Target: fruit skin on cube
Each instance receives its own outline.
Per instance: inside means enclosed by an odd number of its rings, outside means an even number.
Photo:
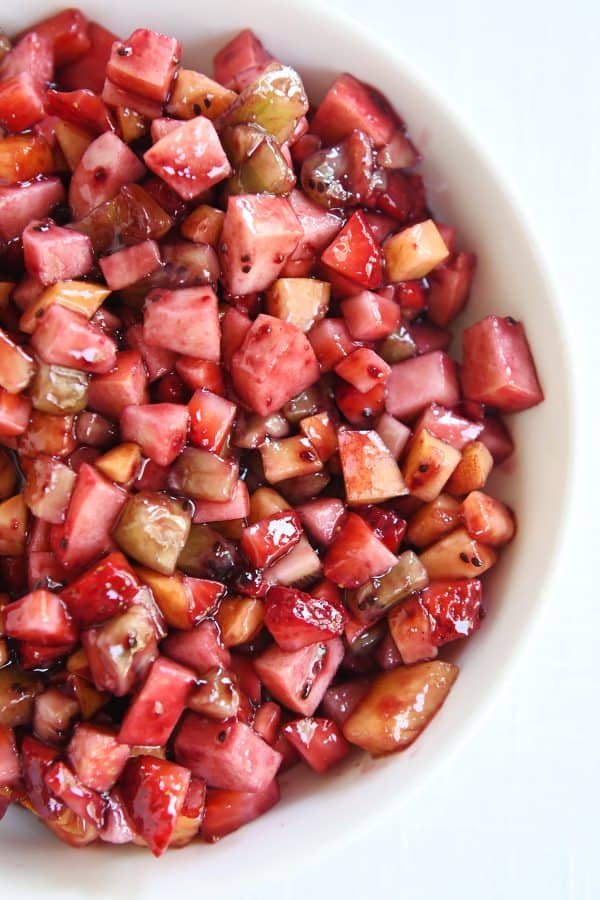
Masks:
[[[116,41],[113,45],[106,69],[107,77],[115,84],[123,89],[162,104],[166,101],[177,68],[180,63],[182,52],[180,44],[176,39],[149,29],[141,28],[135,30],[124,42]]]
[[[64,280],[69,280],[88,273],[93,264],[93,257],[91,241],[87,236],[57,225],[51,219],[31,222],[24,230],[22,236],[25,264],[29,273],[45,286]]]
[[[244,481],[238,480],[230,500],[222,502],[195,499],[193,523],[226,522],[246,518],[249,512],[249,500],[248,489]]]
[[[472,441],[476,441],[483,430],[483,423],[469,420],[455,411],[435,403],[433,403],[426,408],[414,426],[414,438],[416,439],[421,431],[425,429],[434,437],[461,450]]]
[[[139,180],[145,173],[144,166],[130,148],[113,132],[108,131],[95,139],[85,151],[72,175],[69,190],[69,201],[75,220],[80,220],[97,207],[116,196],[122,186]]]
[[[305,718],[299,720],[295,720],[284,726],[283,733],[287,739],[300,754],[307,764],[320,775],[347,756],[351,748],[336,723],[328,719],[322,718]]]
[[[249,194],[229,197],[220,240],[220,255],[222,270],[222,280],[225,290],[234,295],[244,295],[265,290],[278,277],[286,262],[296,248],[304,232],[288,200],[281,197]]]
[[[158,657],[153,663],[149,671],[144,684],[129,706],[122,723],[118,736],[119,742],[131,745],[152,746],[165,746],[176,724],[184,709],[191,689],[196,680],[196,673],[164,657]]]
[[[265,789],[274,778],[280,765],[282,757],[264,741],[247,725],[239,721],[226,723],[205,719],[194,713],[187,713],[176,737],[174,747],[175,758],[191,770],[192,774],[205,780],[209,786],[229,790],[257,792]]]
[[[105,792],[111,789],[118,779],[129,756],[129,748],[118,742],[114,733],[105,727],[84,723],[76,725],[67,750],[69,760],[80,781],[87,787],[98,792]]]
[[[371,528],[356,513],[349,513],[336,536],[328,547],[323,563],[325,576],[339,586],[347,588],[357,588],[372,578],[382,575],[397,564],[397,558],[376,536]]]
[[[435,661],[420,663],[414,666],[397,668],[379,675],[374,681],[369,692],[353,711],[344,724],[343,733],[347,740],[366,750],[374,757],[406,748],[416,739],[442,705],[458,674],[458,667],[448,662]]]
[[[220,360],[220,329],[217,296],[208,285],[174,290],[154,290],[147,296],[144,311],[144,340],[151,346],[163,347],[177,353],[216,362]]]
[[[54,206],[62,202],[65,196],[64,188],[59,178],[55,177],[48,177],[17,185],[0,185],[0,238],[7,241],[19,236],[32,219],[36,220],[47,216]]]
[[[277,701],[303,716],[312,716],[316,710],[340,665],[345,652],[343,643],[338,637],[331,640],[312,644],[295,651],[285,651],[277,646],[271,647],[253,660],[253,666],[264,685]]]
[[[138,756],[128,761],[119,781],[119,786],[123,801],[134,829],[149,846],[153,854],[158,857],[166,850],[175,830],[190,785],[191,775],[189,770],[172,762],[151,756]]]
[[[395,497],[407,494],[408,490],[396,461],[376,431],[362,431],[340,430],[338,436],[340,457],[345,486],[347,503],[351,506],[372,503],[380,503]]]
[[[144,160],[148,168],[185,200],[191,201],[232,174],[232,169],[212,122],[203,115],[182,123],[159,139],[144,155]]]
[[[493,546],[501,546],[511,541],[516,529],[514,518],[509,508],[495,498],[475,489],[462,501],[461,512],[465,527],[471,537],[486,544]]]
[[[461,371],[462,386],[466,398],[492,406],[503,412],[514,412],[530,408],[542,402],[544,398],[537,375],[530,348],[523,325],[510,317],[488,316],[463,332],[463,363]]]
[[[386,387],[386,409],[389,414],[403,421],[410,421],[433,402],[448,407],[454,407],[460,400],[460,392],[455,363],[442,351],[436,351],[421,356],[405,360],[392,366],[392,371]]]
[[[127,498],[126,493],[103,478],[97,470],[85,462],[79,469],[64,525],[54,525],[51,530],[51,545],[54,552],[63,568],[70,570],[78,569],[91,562],[112,547],[110,532]]]
[[[380,92],[346,73],[338,77],[321,102],[311,124],[311,131],[319,136],[325,145],[329,146],[338,142],[349,136],[354,129],[364,132],[370,137],[377,148],[388,144],[394,132],[400,123],[397,115]]]
[[[237,394],[252,410],[260,415],[265,416],[278,410],[287,402],[317,381],[319,377],[319,366],[313,350],[308,340],[297,327],[261,313],[248,330],[240,347],[233,356],[231,368],[234,387]]]
[[[187,407],[181,404],[167,403],[157,403],[155,404],[126,406],[122,411],[120,421],[121,435],[124,440],[137,443],[145,455],[161,466],[169,466],[181,452],[186,442],[189,422],[189,415]]]
[[[367,290],[376,290],[381,284],[383,276],[383,263],[381,249],[362,210],[353,213],[342,229],[321,255],[321,262],[335,272],[349,279]]]
[[[202,840],[212,843],[243,826],[266,812],[280,800],[279,783],[274,779],[262,792],[242,792],[217,789],[208,789],[207,794],[205,814],[201,829]]]

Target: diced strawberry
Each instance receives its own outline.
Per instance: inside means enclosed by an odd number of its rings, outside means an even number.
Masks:
[[[245,295],[264,290],[279,276],[286,261],[295,250],[302,235],[302,228],[288,200],[282,197],[249,194],[229,198],[220,241],[220,256],[222,268],[222,280],[225,288],[231,295]]]
[[[449,407],[456,405],[460,398],[459,386],[454,362],[442,351],[432,353],[406,360],[392,366],[392,372],[387,384],[386,407],[388,413],[404,421],[410,421],[429,404],[436,403]]]
[[[414,438],[425,429],[436,438],[449,444],[460,451],[469,443],[478,439],[483,429],[483,423],[470,421],[457,413],[434,402],[423,412],[415,425],[414,432]]]
[[[187,121],[158,140],[144,155],[144,160],[148,168],[167,183],[180,196],[186,200],[193,200],[210,188],[231,175],[232,169],[212,122],[203,115]]]
[[[32,379],[35,372],[35,366],[32,359],[23,349],[13,342],[4,331],[0,328],[0,387],[12,394],[17,394],[25,389]]]
[[[123,491],[103,478],[98,471],[88,464],[83,464],[79,471],[64,525],[53,527],[51,533],[52,548],[63,567],[68,570],[78,569],[91,562],[112,547],[110,532],[128,496]]]
[[[189,419],[188,409],[185,405],[168,403],[157,403],[145,405],[133,405],[125,407],[121,415],[120,423],[122,439],[136,442],[141,448],[143,453],[159,465],[169,466],[181,452],[186,442]]]
[[[204,819],[206,800],[206,784],[202,779],[191,778],[186,796],[172,836],[169,843],[169,847],[179,848],[187,845],[197,836]]]
[[[135,283],[156,270],[161,264],[161,258],[158,246],[154,240],[147,240],[133,246],[125,248],[99,260],[100,267],[109,288],[113,291],[121,290]]]
[[[325,692],[321,706],[326,716],[341,728],[346,720],[358,704],[369,691],[369,682],[365,679],[360,678],[349,682],[344,682],[331,687]]]
[[[322,546],[326,546],[331,542],[345,512],[345,507],[341,500],[334,498],[319,498],[298,506],[296,511],[304,528],[312,539]]]
[[[176,359],[175,367],[182,380],[193,390],[204,390],[222,397],[225,392],[224,382],[221,367],[215,362],[196,358],[191,356],[182,356]],[[223,320],[221,326],[223,331]]]
[[[174,763],[151,756],[139,756],[129,760],[120,778],[119,785],[126,810],[136,831],[148,845],[155,856],[160,856],[167,847],[176,828],[177,820],[181,813],[190,782],[191,775],[188,769]]]
[[[406,520],[401,517],[396,511],[375,506],[370,506],[359,511],[362,517],[377,536],[391,552],[398,553],[400,545],[406,532],[407,525]]]
[[[58,595],[45,590],[36,590],[13,602],[4,609],[4,630],[9,637],[24,641],[28,641],[46,646],[60,646],[74,642],[77,636],[77,630],[64,604]]]
[[[243,792],[214,789],[207,790],[206,810],[201,830],[202,839],[212,843],[243,826],[271,809],[280,799],[279,787],[277,781],[273,780],[262,792]]]
[[[90,40],[88,36],[88,21],[82,12],[75,8],[69,8],[42,20],[30,26],[29,30],[46,39],[51,43],[53,49],[54,63],[57,68],[80,58],[86,54],[90,47]]]
[[[243,529],[241,539],[241,546],[251,565],[257,568],[265,568],[287,553],[300,539],[302,532],[302,527],[298,516],[293,512],[283,511],[253,524]]]
[[[373,350],[364,347],[356,350],[342,360],[335,368],[336,373],[359,391],[363,393],[371,390],[380,383],[385,383],[391,372],[389,365]],[[344,302],[351,304],[352,300]]]
[[[76,90],[65,92],[57,91],[52,89],[47,92],[46,110],[48,114],[53,115],[78,127],[98,135],[115,130],[115,124],[107,107],[100,97],[88,90]]]
[[[132,745],[153,746],[165,746],[186,704],[188,696],[197,676],[193,671],[163,657],[158,657],[153,663],[143,686],[130,705],[121,726],[118,737],[119,742]]]
[[[398,465],[377,431],[362,431],[340,430],[338,436],[340,456],[348,505],[352,506],[367,503],[378,503],[408,493]]]
[[[118,39],[114,34],[95,22],[89,22],[87,32],[91,46],[82,57],[62,67],[59,73],[58,78],[60,85],[68,90],[73,90],[77,88],[90,90],[97,94],[101,94],[104,82],[106,66],[110,56],[112,45]]]
[[[175,72],[181,60],[181,46],[176,39],[148,29],[137,29],[123,42],[115,42],[106,69],[107,76],[113,83],[126,90],[163,104],[167,99]]]
[[[88,407],[112,419],[119,419],[125,407],[130,405],[141,404],[147,400],[146,377],[140,353],[132,350],[117,353],[114,367],[106,374],[94,376],[90,382],[88,394]]]
[[[482,585],[478,578],[447,581],[433,581],[420,593],[419,602],[431,618],[433,624],[432,639],[436,646],[441,646],[450,641],[460,638],[466,638],[480,627],[482,604]]]
[[[249,512],[249,500],[248,489],[244,481],[238,480],[230,500],[223,502],[219,502],[207,500],[195,500],[193,522],[197,523],[224,522],[246,518]]]
[[[428,278],[430,286],[428,304],[428,316],[435,325],[444,328],[459,314],[467,301],[476,264],[476,258],[474,254],[462,252],[432,271]]]
[[[82,576],[62,590],[60,595],[75,620],[83,627],[99,624],[126,610],[133,602],[139,591],[139,582],[127,560],[120,552],[113,552],[85,572]]]
[[[217,298],[213,290],[207,285],[170,291],[166,290],[155,290],[147,296],[144,311],[144,339],[150,345],[162,347],[179,353],[217,362],[220,357],[220,330]]]
[[[322,262],[332,270],[350,279],[358,285],[369,290],[377,289],[381,285],[383,274],[383,266],[381,249],[374,236],[363,213],[356,211],[320,257]]]
[[[116,736],[108,729],[98,726],[85,723],[76,726],[67,750],[70,763],[82,784],[94,791],[103,792],[109,791],[118,779],[129,756],[129,747],[118,742]]]
[[[329,719],[319,718],[305,718],[291,722],[284,726],[283,732],[292,745],[300,754],[306,763],[319,774],[323,773],[347,756],[351,748],[339,729],[338,725]]]
[[[65,804],[71,810],[97,828],[102,827],[104,817],[105,801],[99,794],[82,784],[77,777],[63,761],[56,761],[45,774],[44,780],[49,790]]]
[[[248,70],[254,71],[264,66],[275,58],[267,51],[251,29],[245,29],[220,49],[213,59],[213,66],[215,79],[226,87],[240,91],[245,84],[241,85],[238,79],[242,74]]]
[[[226,723],[210,721],[190,712],[185,718],[175,740],[174,749],[176,759],[191,770],[193,775],[204,779],[209,786],[229,790],[258,792],[264,790],[274,778],[281,762],[281,756],[267,744],[247,725],[241,722]]]
[[[461,377],[464,394],[467,399],[491,405],[504,412],[513,412],[529,408],[542,402],[543,396],[536,372],[528,341],[522,324],[509,317],[504,319],[496,316],[489,316],[463,331],[463,362]]]
[[[188,404],[190,419],[190,440],[194,445],[213,452],[219,453],[226,441],[234,421],[237,409],[235,405],[224,398],[205,390],[197,390]]]
[[[58,304],[54,303],[47,307],[31,339],[32,346],[45,363],[64,366],[96,374],[107,373],[113,369],[117,355],[115,342],[98,328],[90,324],[85,317]]]
[[[20,767],[19,758],[16,747],[13,730],[2,724],[0,727],[0,788],[17,784],[20,779]]]
[[[169,657],[201,674],[216,666],[228,668],[231,662],[231,657],[228,650],[223,646],[218,628],[212,620],[207,620],[190,631],[172,631],[161,646],[161,650]]]
[[[271,647],[253,660],[254,668],[268,691],[282,704],[304,716],[313,715],[342,660],[344,653],[344,647],[339,637],[332,640],[313,644],[294,651],[285,651],[276,646]]]
[[[34,31],[30,31],[22,37],[3,58],[0,62],[0,79],[7,79],[22,73],[29,73],[37,83],[43,84],[52,80],[54,64],[53,59],[53,48],[49,38]]]
[[[324,561],[325,575],[337,585],[348,588],[358,587],[369,579],[383,574],[397,563],[397,559],[375,535],[371,528],[356,514],[350,512],[340,530],[328,548]]]
[[[334,144],[346,137],[355,129],[361,130],[370,136],[376,147],[382,147],[389,143],[399,123],[398,117],[390,105],[380,92],[348,74],[341,74],[336,80],[319,106],[311,124],[311,130],[320,136],[326,146]]]
[[[396,330],[400,322],[400,308],[395,302],[382,295],[375,294],[369,291],[364,291],[343,301],[341,307],[349,332],[354,340],[377,340],[386,337]]]
[[[106,690],[118,696],[124,696],[144,677],[150,666],[158,654],[155,627],[149,612],[142,605],[135,605],[119,616],[113,617],[104,624],[82,632],[81,639],[87,654],[94,683],[98,690]]]
[[[123,185],[139,180],[145,173],[144,166],[130,148],[114,133],[107,131],[94,140],[85,151],[72,175],[69,190],[69,202],[76,220],[82,219],[98,206],[116,196]]]
[[[474,539],[493,546],[500,546],[509,542],[513,538],[515,531],[515,522],[511,511],[499,500],[480,491],[472,491],[463,501],[461,511],[465,526],[470,536]]]
[[[308,338],[317,357],[322,372],[330,371],[359,346],[352,338],[346,324],[345,320],[334,318],[326,318],[315,324],[308,334]]]
[[[232,376],[236,392],[244,402],[260,415],[267,415],[279,409],[288,401],[310,386],[318,379],[319,373],[317,360],[307,339],[297,327],[270,316],[260,314],[252,325],[232,361]]]
[[[41,519],[52,524],[61,524],[65,519],[68,507],[76,478],[75,474],[69,467],[57,460],[42,455],[32,461],[32,465],[28,472],[23,494],[25,501],[32,512]]]
[[[24,229],[32,219],[39,219],[49,214],[54,206],[64,201],[65,191],[59,178],[51,177],[37,180],[15,186],[0,186],[0,238],[8,242],[21,234]]]
[[[30,222],[24,230],[22,235],[25,264],[29,273],[43,285],[48,285],[65,280],[69,280],[88,273],[93,264],[92,246],[89,237],[69,229],[58,226],[51,219]]]
[[[45,111],[45,91],[32,75],[25,71],[0,82],[0,126],[10,132],[19,132],[30,128],[43,118]]]
[[[342,603],[338,600],[315,597],[293,588],[275,586],[270,589],[267,595],[265,606],[265,624],[281,648],[288,651],[294,651],[321,640],[327,641],[342,634],[348,616]]]

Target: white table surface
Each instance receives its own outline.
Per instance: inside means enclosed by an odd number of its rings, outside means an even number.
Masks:
[[[264,887],[260,900],[385,897],[412,900],[592,900],[600,899],[600,671],[600,596],[591,575],[600,550],[598,463],[599,450],[600,326],[600,210],[600,7],[591,0],[506,0],[492,5],[484,0],[430,0],[426,2],[327,0],[394,44],[467,117],[513,185],[531,219],[570,318],[571,338],[577,350],[578,407],[587,420],[585,435],[580,432],[576,510],[565,551],[541,621],[524,655],[483,723],[462,748],[411,800],[410,813],[399,826],[374,827],[370,839],[330,854],[324,862],[306,868],[305,878]]]

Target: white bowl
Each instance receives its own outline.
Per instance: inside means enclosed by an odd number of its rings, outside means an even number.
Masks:
[[[297,768],[284,777],[283,802],[258,821],[213,846],[198,844],[155,861],[146,851],[105,845],[76,851],[61,844],[28,814],[12,809],[0,827],[0,871],[13,893],[34,897],[163,898],[170,887],[180,894],[216,885],[223,896],[240,896],[260,889],[267,874],[291,877],[336,841],[347,839],[382,816],[401,822],[405,797],[454,749],[490,703],[490,699],[524,641],[548,591],[566,511],[573,433],[568,357],[558,307],[532,241],[503,182],[468,131],[393,48],[376,41],[357,26],[304,0],[293,5],[276,0],[253,0],[244,13],[240,0],[220,0],[216,7],[196,7],[187,0],[170,0],[166,3],[132,0],[117,5],[88,0],[84,11],[125,37],[136,26],[148,26],[177,36],[183,43],[186,62],[209,71],[212,53],[241,27],[252,26],[277,57],[299,68],[313,98],[319,98],[336,73],[345,69],[382,89],[396,105],[425,156],[424,173],[433,207],[441,219],[457,226],[461,245],[478,253],[479,265],[474,292],[465,322],[493,312],[524,320],[547,398],[544,404],[510,420],[518,452],[504,471],[495,474],[495,491],[517,510],[519,534],[488,582],[490,612],[481,631],[455,653],[462,671],[445,706],[420,739],[407,752],[376,762],[360,758],[335,775],[319,778]],[[56,0],[24,0],[4,6],[1,24],[10,33],[57,9]],[[452,777],[462,777],[456,765]]]

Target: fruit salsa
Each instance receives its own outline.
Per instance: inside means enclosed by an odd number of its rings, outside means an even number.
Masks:
[[[478,630],[485,611],[482,579],[516,531],[513,513],[486,490],[487,478],[514,450],[501,414],[527,409],[543,399],[522,323],[490,314],[462,332],[462,364],[448,355],[452,325],[467,301],[477,261],[429,208],[416,150],[403,121],[381,93],[347,73],[337,77],[318,106],[310,107],[300,75],[269,52],[250,29],[236,35],[214,57],[212,76],[188,67],[177,39],[141,27],[123,39],[69,8],[0,43],[0,815],[18,803],[70,845],[137,843],[157,854],[199,838],[212,843],[270,809],[279,800],[278,774],[300,763],[325,773],[359,747],[376,757],[406,748],[443,705],[459,670],[441,648]]]

